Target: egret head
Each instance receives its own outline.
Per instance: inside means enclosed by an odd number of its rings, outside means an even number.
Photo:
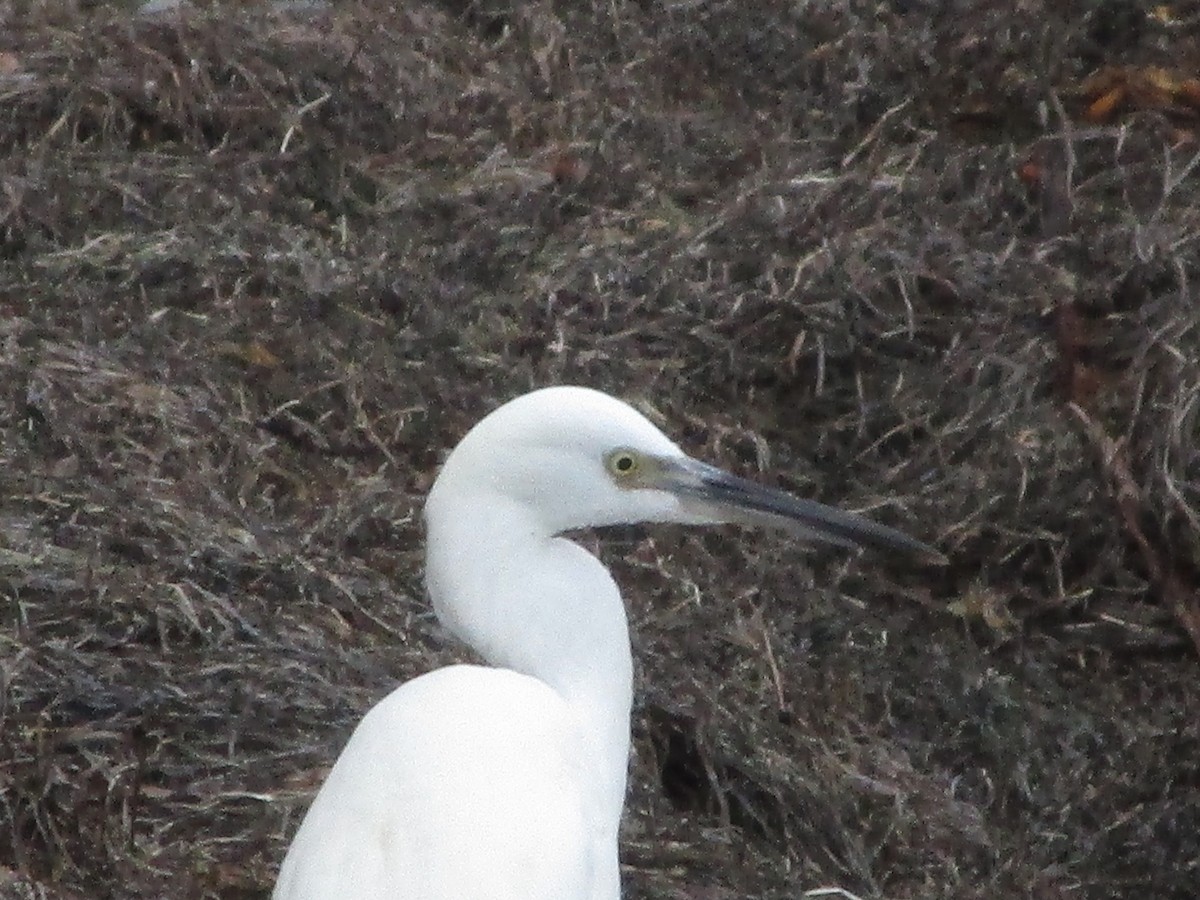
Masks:
[[[802,538],[847,547],[865,546],[907,553],[929,561],[945,561],[940,553],[907,535],[864,518],[748,481],[689,457],[644,416],[625,403],[600,392],[580,387],[551,387],[523,395],[498,408],[477,424],[452,452],[430,494],[427,516],[447,497],[491,499],[519,505],[549,535],[582,527],[644,522],[677,522],[689,524],[741,523],[782,528]]]

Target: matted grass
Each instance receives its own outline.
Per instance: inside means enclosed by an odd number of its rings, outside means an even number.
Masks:
[[[263,898],[307,802],[360,715],[399,681],[467,655],[438,631],[421,589],[420,501],[444,453],[484,411],[535,385],[585,382],[630,399],[698,455],[822,500],[861,509],[939,545],[953,560],[943,572],[801,549],[776,535],[638,528],[585,539],[613,566],[629,602],[638,670],[635,749],[622,859],[630,898],[793,898],[834,886],[864,898],[1193,897],[1200,878],[1200,456],[1197,117],[1186,92],[1200,59],[1187,11],[1120,3],[699,3],[353,2],[311,6],[199,5],[139,16],[135,7],[46,1],[0,4],[0,897]]]

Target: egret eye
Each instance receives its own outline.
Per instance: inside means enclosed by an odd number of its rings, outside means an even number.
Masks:
[[[639,457],[635,452],[630,450],[621,449],[612,452],[607,458],[607,468],[612,475],[619,479],[628,479],[637,473],[640,467]]]

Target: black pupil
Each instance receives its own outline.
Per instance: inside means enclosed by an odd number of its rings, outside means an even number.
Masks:
[[[627,472],[631,470],[633,466],[633,461],[631,457],[627,456],[618,457],[617,464],[617,469],[622,472]]]

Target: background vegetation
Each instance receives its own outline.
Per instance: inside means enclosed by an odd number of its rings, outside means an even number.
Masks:
[[[833,886],[866,898],[1193,898],[1200,879],[1200,455],[1200,313],[1197,285],[1200,17],[1187,4],[1015,0],[468,2],[154,5],[9,0],[0,14],[0,897],[265,898],[297,819],[361,713],[401,680],[466,655],[437,631],[421,589],[420,501],[446,449],[494,404],[537,385],[583,382],[629,398],[698,455],[813,497],[863,510],[937,544],[953,558],[944,572],[796,547],[781,536],[634,528],[593,540],[627,592],[640,670],[624,874],[630,898],[794,898]]]

